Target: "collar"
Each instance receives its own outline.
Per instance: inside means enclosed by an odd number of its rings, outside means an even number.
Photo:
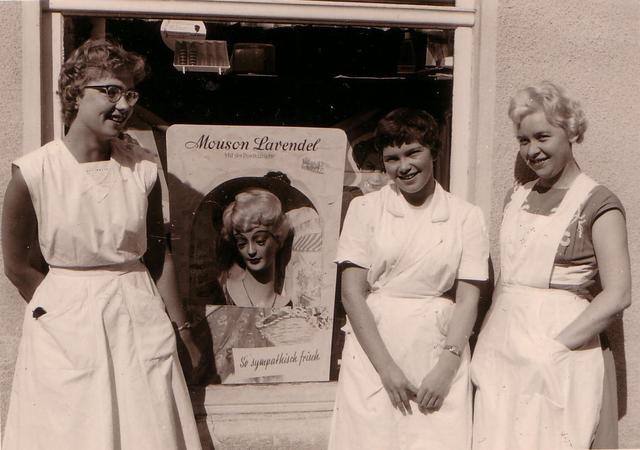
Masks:
[[[427,207],[430,213],[432,223],[448,221],[450,215],[448,194],[436,180],[434,191],[432,195],[431,202]],[[409,208],[408,204],[400,192],[394,182],[382,188],[381,192],[384,196],[385,209],[391,214],[397,217],[405,217],[407,208]]]

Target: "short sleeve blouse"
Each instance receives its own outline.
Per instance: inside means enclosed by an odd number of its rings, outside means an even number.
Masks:
[[[592,235],[593,225],[602,214],[612,210],[618,210],[625,216],[625,210],[618,197],[603,185],[598,185],[590,192],[588,197],[576,213],[565,231],[557,249],[550,286],[554,288],[569,290],[587,298],[592,298],[602,290],[598,277],[597,263]],[[553,188],[542,191],[544,188],[536,186],[532,189],[521,208],[533,214],[548,215],[553,213],[560,204],[568,190]],[[513,191],[506,196],[508,202]]]
[[[373,289],[385,289],[398,296],[414,297],[440,295],[451,288],[456,279],[475,280],[486,280],[488,275],[488,240],[482,210],[444,191],[438,184],[430,202],[421,208],[413,208],[407,203],[394,185],[388,185],[381,190],[353,199],[346,215],[335,261],[339,263],[349,262],[369,270],[368,280]]]

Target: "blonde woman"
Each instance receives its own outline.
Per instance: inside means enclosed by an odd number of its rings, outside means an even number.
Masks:
[[[223,225],[222,232],[223,238],[230,242],[238,253],[235,262],[229,270],[224,273],[220,281],[227,305],[262,308],[276,308],[293,305],[282,290],[284,271],[281,267],[280,254],[287,239],[293,231],[290,223],[282,208],[282,204],[276,195],[264,188],[248,188],[236,194],[235,198],[225,209],[222,217]]]
[[[474,413],[474,450],[545,450],[590,447],[599,420],[603,385],[603,357],[598,336],[616,316],[630,304],[631,279],[624,209],[616,196],[581,171],[574,157],[573,145],[582,141],[586,128],[586,120],[579,104],[567,96],[561,88],[549,82],[543,82],[519,91],[511,100],[509,111],[519,145],[519,155],[538,178],[508,193],[500,234],[501,270],[492,305],[479,336],[472,364],[472,378],[477,388]]]

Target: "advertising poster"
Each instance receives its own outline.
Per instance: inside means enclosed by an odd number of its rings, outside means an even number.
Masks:
[[[194,125],[172,125],[167,132],[168,183],[170,198],[173,252],[182,296],[186,298],[190,313],[199,323],[197,337],[209,344],[205,346],[212,355],[213,376],[208,381],[226,383],[251,383],[328,380],[335,295],[336,267],[333,261],[338,239],[347,138],[344,132],[338,129]]]

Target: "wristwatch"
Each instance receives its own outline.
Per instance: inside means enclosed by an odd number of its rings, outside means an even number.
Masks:
[[[193,328],[193,323],[187,320],[183,324],[176,327],[178,332],[182,332],[181,331]]]
[[[454,345],[445,345],[444,347],[443,345],[443,350],[451,353],[458,357],[461,357],[462,352],[459,347],[458,347]]]

